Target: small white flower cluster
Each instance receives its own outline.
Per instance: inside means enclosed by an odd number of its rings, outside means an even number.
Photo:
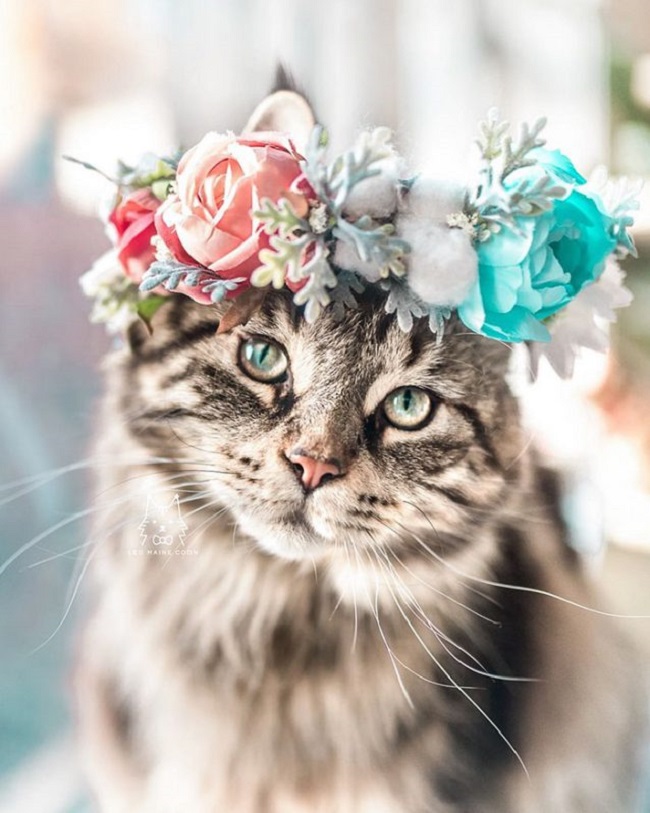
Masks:
[[[105,323],[108,331],[112,334],[122,334],[138,318],[136,309],[139,298],[137,289],[125,275],[115,249],[111,249],[97,259],[89,270],[80,277],[79,281],[84,294],[94,300],[90,318],[92,323]]]
[[[625,275],[615,256],[609,256],[603,273],[597,280],[583,288],[569,304],[553,318],[548,326],[551,334],[551,341],[547,343],[530,343],[531,370],[535,376],[538,372],[540,360],[545,358],[557,375],[565,379],[571,378],[582,347],[603,353],[608,351],[610,325],[618,320],[616,310],[630,306],[634,295],[625,285]],[[613,216],[627,217],[626,225],[631,225],[630,212],[638,208],[638,198],[643,185],[642,181],[625,177],[610,178],[605,167],[599,166],[594,171],[588,181],[588,185],[601,199]],[[636,256],[633,243],[629,241],[621,253]]]
[[[625,276],[615,257],[610,257],[602,274],[596,281],[582,289],[575,298],[553,318],[553,322],[549,326],[552,338],[548,343],[534,342],[530,344],[531,365],[533,374],[537,375],[540,359],[545,358],[558,375],[563,378],[570,378],[573,374],[575,363],[583,347],[600,352],[606,352],[609,346],[609,327],[617,318],[616,310],[630,305],[633,297],[631,292],[624,284]]]

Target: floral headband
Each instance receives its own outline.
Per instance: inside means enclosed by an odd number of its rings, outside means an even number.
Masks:
[[[219,328],[221,332],[247,320],[270,288],[288,288],[310,323],[325,309],[355,308],[366,287],[377,286],[386,291],[385,310],[395,314],[401,330],[410,331],[415,320],[425,318],[439,338],[452,311],[471,331],[507,342],[531,342],[534,358],[545,355],[560,374],[570,375],[578,347],[607,348],[606,323],[615,320],[614,310],[632,301],[614,258],[636,253],[629,231],[640,187],[623,179],[612,183],[599,171],[588,183],[563,153],[544,149],[543,120],[523,128],[517,141],[508,134],[509,127],[491,110],[477,138],[482,164],[475,183],[463,188],[420,176],[407,177],[385,127],[362,133],[352,149],[328,161],[326,131],[316,126],[303,156],[288,136],[275,131],[242,135],[208,133],[197,145],[175,158],[145,157],[136,167],[120,166],[107,226],[114,247],[80,279],[85,292],[96,300],[92,318],[119,332],[138,316],[147,322],[171,294],[183,294],[202,304],[230,301]]]

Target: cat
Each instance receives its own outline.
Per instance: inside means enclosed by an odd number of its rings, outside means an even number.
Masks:
[[[383,309],[383,293],[368,293],[340,319],[327,310],[311,325],[302,318],[286,291],[272,291],[247,324],[217,335],[225,305],[198,305],[182,295],[172,296],[153,318],[153,332],[134,324],[126,345],[109,356],[107,390],[97,451],[114,464],[99,471],[91,568],[96,605],[85,631],[77,677],[82,752],[99,809],[106,813],[626,813],[632,810],[644,728],[644,695],[634,654],[611,617],[584,609],[598,604],[578,559],[568,546],[554,477],[540,465],[522,430],[517,402],[507,382],[511,348],[469,332],[452,316],[441,342],[420,322],[406,335]],[[138,546],[144,494],[178,494],[192,559],[128,555]],[[305,100],[291,108],[295,93],[281,91],[263,102],[248,129],[291,130],[292,112],[304,115]],[[403,387],[423,398],[424,419],[414,432],[396,427],[387,419],[388,395]],[[286,369],[272,384],[255,379],[244,351],[257,341]],[[336,461],[319,469],[314,460]]]

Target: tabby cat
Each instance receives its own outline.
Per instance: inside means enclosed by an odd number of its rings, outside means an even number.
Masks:
[[[511,349],[450,321],[441,342],[421,323],[406,335],[383,309],[382,293],[369,293],[339,321],[328,310],[309,325],[284,291],[273,291],[246,325],[216,334],[224,310],[175,295],[154,315],[152,335],[138,325],[107,361],[108,384],[98,454],[97,516],[89,565],[97,603],[84,637],[77,682],[82,749],[99,809],[107,813],[626,813],[633,810],[642,726],[640,683],[631,653],[610,618],[575,606],[597,604],[566,539],[553,478],[538,465],[520,425],[517,402],[506,382]],[[149,500],[169,506],[177,494],[185,532],[176,545],[147,545],[140,532]],[[305,100],[287,92],[272,96],[258,109],[248,129],[306,129]]]

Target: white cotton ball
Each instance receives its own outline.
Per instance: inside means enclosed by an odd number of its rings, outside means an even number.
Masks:
[[[345,202],[344,209],[344,214],[354,220],[366,215],[375,218],[389,218],[397,208],[401,160],[397,155],[383,159],[377,165],[381,172],[360,182],[353,187]]]
[[[355,249],[352,245],[342,240],[337,240],[334,253],[333,260],[335,265],[342,269],[356,272],[365,279],[372,283],[379,281],[381,277],[379,265],[375,262],[362,260]]]
[[[397,233],[411,245],[411,251],[408,256],[408,270],[407,279],[410,287],[424,302],[440,307],[456,307],[465,299],[470,289],[477,279],[478,267],[478,257],[469,235],[461,229],[452,229],[444,223],[413,214],[400,216],[397,222]]]
[[[406,215],[418,216],[424,219],[442,223],[446,223],[446,219],[449,214],[463,211],[466,192],[466,188],[458,182],[421,177],[416,179],[412,186],[401,202],[400,209]]]

